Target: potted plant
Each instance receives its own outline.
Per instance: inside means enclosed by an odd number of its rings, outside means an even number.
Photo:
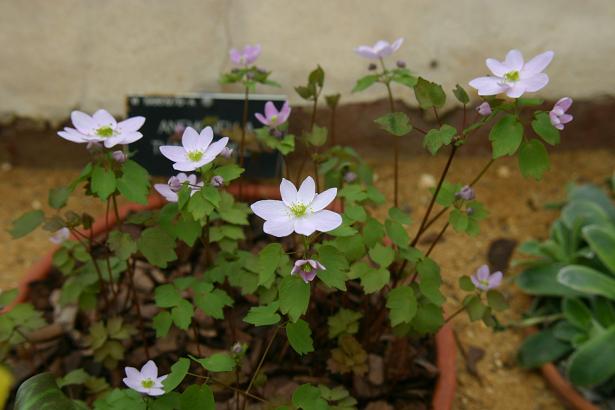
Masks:
[[[590,185],[581,185],[572,188],[557,220],[553,223],[549,238],[541,242],[531,241],[524,244],[521,251],[534,257],[524,263],[524,269],[517,279],[518,286],[535,299],[526,321],[537,325],[538,329],[526,339],[520,350],[519,357],[521,365],[531,368],[540,367],[550,383],[565,401],[577,409],[596,409],[612,400],[614,390],[615,362],[612,349],[615,345],[615,284],[615,207],[612,200],[600,188]]]
[[[384,60],[396,51],[404,40],[357,47],[356,53],[381,65],[369,64],[370,73],[357,81],[355,93],[379,83],[387,90],[391,111],[374,121],[390,134],[395,169],[393,206],[386,206],[384,220],[377,219],[373,210],[387,201],[373,184],[371,171],[351,148],[335,146],[326,150],[327,129],[316,124],[315,115],[326,75],[320,66],[310,73],[306,85],[295,88],[300,96],[313,104],[310,127],[298,137],[287,134],[288,107],[269,105],[259,119],[265,126],[256,135],[265,146],[289,155],[298,139],[307,154],[296,154],[274,194],[242,183],[242,144],[237,161],[226,150],[227,137],[215,141],[211,128],[184,130],[181,146],[164,146],[159,149],[179,173],[164,184],[153,185],[165,200],[148,200],[150,185],[148,173],[129,157],[128,144],[142,137],[139,129],[145,118],[130,118],[119,123],[103,109],[91,115],[72,112],[73,127],[58,133],[67,140],[88,145],[93,159],[72,183],[50,191],[49,204],[58,213],[28,212],[14,222],[10,232],[18,238],[41,226],[52,233],[57,247],[52,257],[53,269],[41,264],[40,277],[18,292],[2,292],[0,303],[9,307],[0,318],[0,351],[19,379],[41,372],[22,383],[15,397],[16,408],[174,409],[214,407],[216,402],[235,408],[357,408],[380,402],[398,406],[419,402],[438,409],[451,409],[455,387],[453,340],[446,323],[464,311],[473,319],[497,326],[495,312],[507,306],[498,288],[503,274],[482,266],[472,275],[461,275],[459,284],[469,295],[453,311],[445,314],[439,264],[429,256],[448,227],[474,237],[488,212],[472,190],[497,157],[518,154],[521,173],[539,179],[548,167],[548,155],[541,140],[554,145],[560,142],[556,124],[546,112],[536,111],[531,126],[537,137],[525,134],[520,112],[542,101],[520,97],[545,86],[549,78],[543,72],[554,54],[547,51],[524,64],[520,51],[511,50],[504,61],[486,60],[494,75],[469,82],[485,99],[474,118],[456,128],[441,121],[439,111],[447,102],[443,87],[413,74],[401,60],[391,69]],[[424,146],[434,155],[444,148],[450,153],[428,206],[410,235],[412,220],[398,193],[399,140],[411,133],[423,134]],[[494,156],[473,181],[450,181],[448,172],[456,154],[476,130],[489,127]],[[253,65],[261,47],[230,51],[236,68],[223,76],[222,82],[243,83],[247,94],[258,84],[270,84],[269,73]],[[438,125],[429,131],[413,127],[409,116],[395,109],[394,85],[412,89],[421,108],[434,112]],[[83,212],[63,211],[71,193],[78,188],[106,203],[106,214],[98,220]],[[448,218],[424,250],[418,242],[445,214]],[[453,92],[466,114],[469,96],[459,84]],[[142,205],[123,208],[117,204],[120,197]],[[328,105],[334,109],[340,96],[327,96]],[[302,177],[308,163],[311,176]]]

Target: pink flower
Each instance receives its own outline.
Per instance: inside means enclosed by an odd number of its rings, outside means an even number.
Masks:
[[[69,239],[70,235],[70,231],[67,227],[63,227],[56,231],[54,233],[49,239],[53,244],[59,245]]]
[[[158,369],[155,363],[151,359],[139,370],[132,367],[125,367],[126,377],[122,379],[126,386],[140,393],[143,393],[150,396],[162,396],[165,392],[162,382],[166,379],[168,375],[158,376]]]
[[[501,283],[503,275],[502,272],[498,271],[491,274],[488,265],[482,265],[471,278],[471,282],[472,281],[476,288],[487,291],[488,290],[498,287]]]
[[[285,123],[288,119],[291,112],[291,109],[288,102],[285,102],[280,110],[278,111],[272,101],[268,101],[265,105],[264,117],[261,113],[256,113],[255,116],[262,124],[272,128],[274,128]]]
[[[550,63],[554,55],[553,51],[547,51],[536,56],[526,63],[525,63],[521,52],[517,50],[512,50],[507,53],[505,60],[501,62],[491,58],[486,60],[486,64],[494,76],[479,77],[470,81],[469,85],[478,90],[478,95],[496,95],[505,92],[508,97],[513,98],[519,98],[526,92],[535,92],[541,89],[547,85],[549,78],[546,74],[542,72]]]
[[[318,272],[326,269],[320,262],[311,259],[305,260],[300,259],[295,262],[293,267],[291,271],[291,275],[299,274],[301,276],[305,283],[311,282],[316,276]]]
[[[257,45],[246,45],[241,52],[234,48],[230,50],[229,54],[232,62],[236,65],[247,66],[255,62],[259,56],[261,52],[261,47],[258,43]]]
[[[560,130],[564,130],[564,125],[572,121],[573,116],[565,112],[571,107],[573,100],[569,97],[564,97],[557,101],[553,108],[550,112],[549,115],[551,123],[554,127]]]
[[[399,49],[404,40],[403,38],[399,38],[392,43],[382,40],[379,41],[372,46],[362,45],[355,48],[355,52],[359,55],[365,58],[372,59],[379,59],[383,58],[392,54]]]
[[[213,161],[221,152],[226,146],[229,140],[229,137],[224,137],[212,143],[214,135],[212,127],[207,127],[199,133],[191,127],[187,127],[184,132],[182,138],[182,146],[161,146],[159,149],[162,155],[174,162],[173,168],[179,171],[193,171]]]
[[[67,140],[78,143],[83,143],[102,142],[106,148],[111,148],[116,145],[121,144],[129,144],[142,138],[142,133],[138,131],[145,122],[145,118],[141,116],[132,117],[118,123],[106,110],[100,109],[91,116],[85,113],[78,111],[71,112],[71,118],[74,128],[67,127],[62,131],[58,132],[59,136]]]
[[[177,192],[181,189],[184,183],[187,183],[189,187],[191,195],[200,190],[203,185],[203,182],[197,182],[197,176],[194,174],[187,175],[184,173],[180,173],[175,176],[173,176],[169,179],[167,184],[155,184],[154,189],[168,201],[171,202],[178,202],[178,196]]]
[[[476,109],[479,115],[483,116],[487,116],[491,114],[492,112],[491,108],[488,102],[483,102],[483,103],[479,105]]]

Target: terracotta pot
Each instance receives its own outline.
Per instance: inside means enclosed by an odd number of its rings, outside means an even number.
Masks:
[[[557,368],[553,363],[548,363],[543,365],[540,369],[543,376],[560,399],[568,408],[576,410],[601,410],[582,396],[569,381],[565,379]],[[538,332],[538,328],[532,327],[525,333],[528,335]]]
[[[440,372],[435,388],[432,403],[433,410],[451,410],[453,405],[456,387],[456,347],[451,325],[445,324],[435,336],[436,350],[436,364]],[[24,302],[28,299],[29,289],[29,283],[43,279],[52,271],[52,256],[60,246],[54,245],[43,258],[33,265],[20,282],[18,298],[4,310],[10,310],[15,304]],[[242,200],[249,202],[265,198],[274,199],[280,197],[279,186],[275,185],[244,184],[241,188]],[[119,216],[122,221],[132,212],[161,208],[166,202],[163,198],[156,194],[150,196],[146,205],[128,204],[119,208]],[[115,225],[116,221],[115,215],[109,215],[108,221],[109,225],[105,224],[105,218],[97,218],[93,226],[94,235],[98,235],[107,231],[109,226]],[[342,207],[341,201],[335,200],[329,208],[339,212]],[[237,195],[240,190],[239,185],[232,185],[227,188],[230,193]]]

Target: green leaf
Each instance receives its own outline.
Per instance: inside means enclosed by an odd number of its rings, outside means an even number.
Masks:
[[[372,260],[378,264],[382,268],[386,268],[394,261],[395,253],[391,248],[384,246],[380,244],[376,244],[373,248],[369,250],[369,255]]]
[[[455,208],[450,212],[449,217],[449,222],[456,232],[464,232],[467,230],[469,223],[469,219],[468,215],[465,211]]]
[[[508,309],[508,304],[505,299],[502,293],[496,290],[489,290],[487,293],[487,301],[489,306],[495,311],[502,311]]]
[[[149,175],[146,169],[134,161],[128,159],[122,166],[122,176],[117,181],[117,188],[122,195],[130,201],[146,205],[149,192]]]
[[[379,74],[370,74],[372,75],[367,75],[358,79],[355,85],[352,90],[353,93],[362,91],[368,88],[379,80],[380,76]]]
[[[319,147],[325,144],[327,140],[327,128],[314,125],[313,129],[305,135],[306,140],[311,146]]]
[[[3,308],[11,303],[17,298],[18,294],[18,289],[11,289],[9,290],[5,290],[7,291],[0,290],[0,310],[4,309]]]
[[[210,387],[205,384],[193,384],[186,389],[182,394],[180,400],[180,405],[179,410],[192,410],[196,409],[203,410],[215,410],[215,402],[213,393]],[[169,410],[176,408],[174,407],[170,407]]]
[[[396,326],[402,323],[410,323],[414,317],[417,311],[417,302],[413,290],[408,286],[398,286],[390,291],[387,295],[387,301],[386,306],[390,311],[390,320],[392,326]]]
[[[67,187],[57,187],[59,188],[54,188],[50,190],[48,196],[48,200],[49,206],[55,209],[59,209],[65,206],[72,191]]]
[[[443,313],[441,307],[431,303],[420,303],[418,306],[414,320],[412,322],[412,327],[418,332],[422,334],[431,333],[436,332],[444,323]]]
[[[479,296],[475,295],[468,297],[464,302],[464,307],[471,321],[479,320],[483,318],[487,310],[487,306],[483,304]]]
[[[589,244],[591,248],[608,269],[615,275],[615,225],[589,225],[582,228],[583,236]]]
[[[156,333],[157,338],[165,337],[168,333],[172,324],[173,320],[170,313],[166,311],[162,311],[155,315],[152,321],[152,326]]]
[[[615,280],[605,274],[588,267],[580,265],[570,265],[561,269],[557,276],[558,281],[562,284],[570,288],[588,295],[601,295],[615,301]]]
[[[436,305],[440,306],[444,303],[445,299],[440,291],[441,283],[440,268],[432,259],[424,258],[417,263],[416,268],[419,275],[419,287],[421,294],[425,296],[430,301]]]
[[[54,377],[51,373],[45,372],[31,377],[23,382],[19,387],[17,391],[14,410],[54,410],[58,409],[67,410],[77,410],[82,408],[66,396],[58,386]]]
[[[215,174],[220,176],[224,179],[225,185],[236,179],[240,177],[245,170],[236,164],[226,164],[215,169]]]
[[[567,286],[561,284],[558,280],[558,274],[560,270],[564,265],[562,264],[548,264],[550,265],[540,266],[528,269],[522,272],[516,279],[516,285],[526,293],[533,295],[558,296],[578,296],[579,292],[575,291]]]
[[[296,323],[287,322],[286,329],[287,337],[290,345],[300,356],[314,351],[312,336],[312,333],[308,323],[300,319]]]
[[[287,314],[292,322],[296,322],[307,310],[310,298],[310,285],[304,282],[300,277],[292,276],[285,276],[282,280],[279,286],[279,298],[280,310],[283,314]]]
[[[468,95],[464,88],[457,84],[455,89],[453,89],[453,93],[457,99],[457,100],[463,104],[468,104],[470,100]]]
[[[318,273],[318,277],[324,284],[330,288],[335,288],[346,292],[346,287],[345,283],[346,277],[346,271],[350,268],[346,258],[339,250],[332,246],[326,245],[318,247],[318,260],[327,269]]]
[[[307,384],[305,384],[298,387],[295,391],[292,396],[292,401],[293,405],[299,409],[308,410],[325,410],[329,408],[327,402],[321,398],[321,394],[320,389],[314,386]]]
[[[311,72],[310,73],[308,77],[308,83],[311,85],[316,85],[320,88],[322,88],[324,84],[325,74],[324,70],[318,65],[316,69],[315,69]]]
[[[216,319],[224,319],[224,313],[223,311],[224,307],[233,305],[233,300],[224,290],[218,289],[209,290],[204,292],[196,292],[194,296],[194,301],[195,305],[208,315]]]
[[[507,155],[511,155],[515,153],[521,144],[523,137],[523,126],[515,115],[506,115],[500,119],[496,125],[490,130],[489,138],[492,143],[493,155],[494,159]]]
[[[457,133],[456,129],[448,124],[444,124],[440,129],[431,129],[424,137],[423,142],[423,146],[433,155],[435,155],[441,147],[450,144]]]
[[[412,131],[412,125],[410,124],[408,116],[404,113],[400,112],[396,112],[387,114],[376,119],[375,122],[380,125],[382,129],[393,135],[400,137],[405,135]]]
[[[183,380],[187,374],[190,366],[190,361],[188,358],[182,357],[176,363],[171,366],[171,370],[166,379],[162,382],[165,392],[170,392],[180,385]]]
[[[160,227],[154,227],[152,228],[148,228],[143,231],[137,242],[137,248],[145,256],[148,261],[154,265],[162,268],[166,268],[168,263],[176,259],[177,257],[175,251],[176,244],[174,239]]]
[[[34,210],[26,213],[22,215],[18,218],[12,222],[12,227],[8,230],[12,238],[15,239],[22,237],[28,234],[38,227],[42,223],[44,219],[44,213],[40,210]]]
[[[471,292],[475,290],[476,289],[470,277],[466,275],[465,275],[459,278],[459,287],[463,290],[467,292]]]
[[[181,300],[179,304],[171,309],[171,316],[175,325],[179,328],[183,330],[187,330],[191,323],[194,312],[193,305],[189,301],[185,300]]]
[[[535,119],[531,123],[532,128],[543,140],[551,145],[555,145],[559,144],[560,140],[560,131],[554,127],[551,123],[550,118],[548,114],[544,112],[536,113]]]
[[[568,377],[573,384],[580,386],[593,386],[605,382],[615,374],[615,326],[612,326],[606,331],[595,336],[579,347],[576,351],[570,358],[567,368],[567,373]]]
[[[398,222],[393,220],[387,219],[385,222],[385,227],[387,235],[393,242],[397,246],[402,248],[407,247],[410,241],[409,237],[406,231],[402,225]]]
[[[547,329],[529,336],[523,343],[518,354],[518,361],[521,366],[527,368],[535,368],[549,362],[555,361],[567,354],[571,349],[570,345],[557,339],[554,335],[552,329]]]
[[[201,364],[206,370],[213,372],[228,372],[234,370],[236,366],[236,363],[233,357],[232,357],[227,353],[216,353],[206,358],[201,359],[191,358]]]
[[[110,250],[114,252],[117,257],[122,260],[127,260],[131,255],[137,251],[137,245],[130,234],[114,230],[109,235],[107,240],[107,244]]]
[[[363,317],[362,313],[343,308],[341,308],[337,313],[328,317],[329,338],[332,339],[344,334],[352,335],[357,333],[359,329],[359,320]]]
[[[57,379],[57,383],[60,388],[69,385],[75,385],[82,384],[91,377],[84,369],[76,369],[71,371],[64,376]]]
[[[280,243],[271,243],[266,246],[259,252],[258,259],[258,268],[259,279],[258,284],[261,285],[268,283],[274,276],[277,268],[285,254],[284,250]]]
[[[592,313],[588,307],[578,298],[565,298],[562,302],[562,312],[567,321],[576,327],[583,330],[588,331],[591,329],[593,320],[592,317]]]
[[[97,164],[93,169],[91,176],[91,182],[90,186],[92,192],[98,195],[102,200],[106,200],[116,189],[117,183],[115,175],[112,170],[108,170],[101,166]]]
[[[545,172],[550,168],[548,153],[543,143],[537,139],[533,139],[526,142],[523,142],[519,151],[519,165],[522,175],[527,178],[531,177],[536,180],[540,180]]]
[[[389,209],[388,214],[389,218],[403,225],[410,225],[412,221],[410,216],[405,212],[398,208],[393,207]]]
[[[271,325],[275,324],[279,322],[281,318],[277,311],[279,306],[278,302],[274,302],[266,306],[252,307],[247,314],[243,320],[247,323],[252,324],[256,326],[262,326]]]
[[[389,283],[390,279],[390,274],[389,270],[384,268],[378,269],[370,269],[365,272],[361,275],[361,284],[364,289],[364,292],[367,294],[376,292],[382,289],[385,285]]]
[[[366,246],[373,247],[383,239],[385,233],[383,225],[374,218],[369,217],[363,227],[363,238]]]
[[[167,308],[179,305],[183,299],[178,289],[174,285],[170,284],[164,284],[157,287],[154,292],[155,302],[158,307]]]
[[[402,85],[410,88],[414,88],[419,80],[407,69],[405,68],[397,68],[392,71],[393,75],[391,77],[391,81]]]
[[[445,105],[446,99],[446,95],[442,87],[436,83],[430,82],[421,77],[419,77],[418,81],[414,88],[416,98],[421,108],[426,109],[434,107],[439,108]]]

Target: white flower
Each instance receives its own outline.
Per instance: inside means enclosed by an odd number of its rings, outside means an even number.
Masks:
[[[325,232],[331,231],[341,225],[342,219],[338,213],[323,209],[335,199],[337,188],[331,188],[319,194],[315,193],[315,183],[312,177],[307,177],[301,185],[298,191],[293,183],[283,178],[280,187],[282,201],[276,200],[261,200],[251,205],[252,211],[258,216],[265,219],[264,232],[277,237],[289,236],[293,232],[308,236],[316,231]]]
[[[160,146],[160,152],[167,158],[175,162],[173,168],[180,171],[193,171],[213,161],[216,157],[227,145],[229,138],[225,136],[212,144],[214,134],[211,127],[207,127],[202,130],[200,134],[193,128],[187,127],[184,132],[182,138],[182,146]]]
[[[67,227],[63,227],[53,233],[53,235],[49,238],[50,242],[55,243],[53,244],[59,245],[69,239],[70,235],[70,231]]]
[[[505,60],[501,62],[491,58],[486,60],[486,65],[494,75],[482,77],[471,80],[469,85],[478,90],[478,94],[483,96],[496,95],[505,92],[508,97],[515,98],[519,98],[526,92],[535,92],[546,86],[549,80],[548,75],[542,72],[550,63],[554,55],[553,51],[547,51],[536,56],[525,64],[522,54],[519,50],[512,50],[507,53]]]
[[[106,110],[100,109],[91,116],[79,111],[72,111],[71,118],[74,128],[67,127],[62,131],[58,132],[59,136],[67,140],[78,143],[82,143],[103,142],[107,149],[119,144],[128,144],[136,141],[143,137],[142,133],[138,131],[145,122],[145,118],[141,116],[132,117],[118,123]]]
[[[165,375],[158,377],[158,369],[155,363],[150,359],[142,368],[140,371],[138,369],[131,367],[125,367],[126,377],[122,379],[126,386],[140,393],[146,394],[150,396],[159,396],[164,394],[162,382],[166,379],[168,375]]]
[[[173,176],[169,179],[167,184],[155,184],[154,189],[164,197],[169,202],[178,202],[178,196],[177,192],[181,189],[184,183],[187,183],[189,187],[191,196],[200,189],[204,184],[203,182],[197,182],[197,176],[194,174],[187,175],[184,173],[180,173],[175,176]]]
[[[363,45],[359,46],[355,48],[355,52],[359,55],[365,58],[372,59],[378,59],[383,58],[392,54],[397,51],[403,42],[404,38],[399,38],[392,43],[382,40],[376,42],[373,46]]]

